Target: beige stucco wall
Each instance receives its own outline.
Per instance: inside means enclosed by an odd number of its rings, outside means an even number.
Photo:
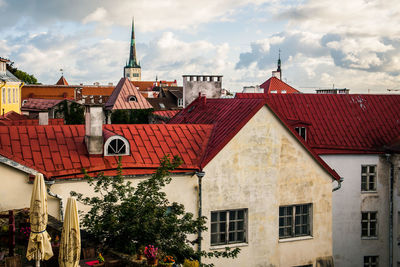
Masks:
[[[263,107],[222,150],[204,169],[206,174],[203,180],[203,214],[210,219],[211,211],[248,208],[248,244],[230,245],[232,247],[241,246],[241,252],[238,258],[233,260],[221,259],[211,260],[218,266],[294,266],[315,263],[317,257],[332,256],[332,179],[306,151],[302,146],[281,124],[267,108]],[[284,242],[279,242],[279,205],[285,205],[302,204],[313,203],[313,225],[312,236],[305,240],[298,238]],[[210,232],[204,232],[203,249],[215,249],[210,244]],[[211,228],[209,220],[207,227]]]
[[[0,186],[0,211],[13,209],[28,208],[30,205],[30,201],[33,183],[28,183],[28,174],[4,164],[0,162],[0,181],[2,186]],[[186,211],[191,212],[197,215],[197,177],[190,174],[181,174],[179,175],[174,175],[171,183],[164,188],[169,200],[184,204]],[[67,198],[70,197],[70,192],[73,191],[84,194],[84,196],[94,196],[93,188],[89,186],[87,182],[82,180],[75,180],[73,181],[57,181],[51,188],[51,192],[57,194],[63,198],[64,202],[64,213]],[[59,219],[59,211],[60,205],[58,199],[48,195],[48,210],[49,214]],[[134,186],[148,176],[139,176],[139,177],[126,179],[132,182]],[[78,209],[82,211],[88,211],[89,207],[78,202]]]

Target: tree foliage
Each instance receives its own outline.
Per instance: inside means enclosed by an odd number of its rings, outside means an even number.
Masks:
[[[196,235],[199,230],[203,231],[207,229],[205,225],[206,217],[195,218],[193,214],[185,211],[184,205],[174,202],[169,202],[165,192],[161,191],[163,187],[171,182],[170,171],[181,165],[181,160],[178,156],[172,157],[166,156],[161,161],[160,166],[150,178],[142,180],[135,188],[130,181],[125,182],[122,173],[120,162],[117,176],[111,177],[100,174],[93,178],[85,174],[89,184],[97,195],[93,197],[86,197],[79,193],[71,192],[71,196],[76,196],[79,202],[91,206],[90,211],[83,216],[82,225],[91,236],[100,244],[105,247],[116,249],[122,252],[131,254],[136,252],[142,246],[153,244],[164,252],[175,257],[179,263],[187,259],[199,259],[199,255],[207,257],[236,257],[240,249],[229,251],[208,253],[195,251],[192,245],[198,242],[198,240],[189,240],[188,235]]]
[[[65,123],[68,125],[84,124],[84,108],[83,106],[79,104],[74,102],[70,102],[66,100],[65,100],[60,103],[60,107],[56,112],[55,116],[60,116],[65,119]]]
[[[20,80],[28,84],[37,84],[37,80],[33,75],[29,75],[29,74],[14,67],[13,66],[14,63],[12,61],[12,63],[7,65],[7,70],[9,71]]]
[[[149,122],[149,117],[152,113],[154,109],[139,109],[135,110],[131,109],[132,110],[116,110],[112,112],[111,116],[111,120],[112,124],[148,124]]]

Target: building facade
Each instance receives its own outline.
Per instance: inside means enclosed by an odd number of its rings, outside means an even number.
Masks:
[[[0,58],[0,111],[2,116],[9,111],[13,111],[19,113],[20,113],[21,99],[21,89],[24,84],[10,72],[7,69],[7,64],[11,62],[5,58]]]

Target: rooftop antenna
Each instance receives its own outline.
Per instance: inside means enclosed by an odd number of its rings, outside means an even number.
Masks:
[[[59,71],[60,71],[62,75],[63,77],[63,71],[62,67]]]

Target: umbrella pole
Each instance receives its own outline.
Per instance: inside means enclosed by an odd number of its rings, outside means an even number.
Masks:
[[[40,252],[38,247],[36,258],[36,267],[40,267]]]

